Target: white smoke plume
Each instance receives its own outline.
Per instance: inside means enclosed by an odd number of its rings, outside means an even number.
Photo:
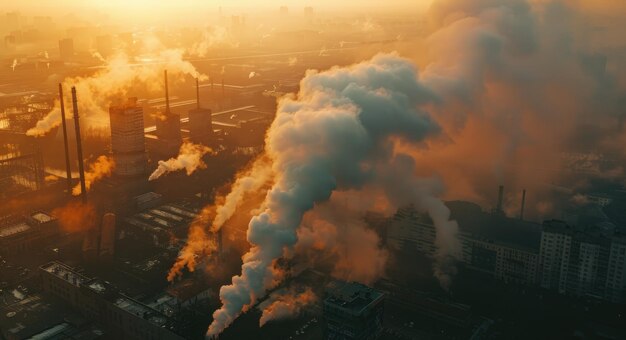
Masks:
[[[198,169],[202,169],[206,168],[206,165],[201,158],[206,154],[212,152],[212,149],[203,145],[186,142],[181,145],[178,156],[175,158],[171,158],[166,161],[159,161],[158,166],[150,176],[148,180],[151,181],[155,180],[167,173],[181,170],[185,170],[187,175],[190,175]]]
[[[16,66],[17,68],[18,63],[17,59],[14,59],[11,66],[13,72],[14,71],[15,71]]]
[[[103,155],[97,158],[96,161],[90,164],[88,169],[85,172],[85,178],[86,190],[89,191],[94,183],[105,177],[110,176],[115,166],[115,163],[113,159]],[[72,190],[72,195],[77,196],[81,194],[81,187],[79,182]]]
[[[288,60],[288,66],[295,66],[298,62],[298,58],[296,57],[290,57]]]
[[[262,327],[269,321],[286,319],[292,319],[298,317],[302,310],[309,306],[317,301],[317,297],[311,289],[308,287],[301,292],[296,291],[294,288],[284,291],[273,292],[266,300],[259,304],[258,309],[262,311],[262,315],[259,321],[259,326]]]
[[[249,73],[248,78],[250,79],[255,77],[259,77],[260,75],[260,74],[254,71],[253,71]]]
[[[397,206],[414,202],[419,209],[439,216],[432,216],[440,237],[441,254],[453,258],[458,248],[455,225],[447,221],[447,213],[433,196],[440,193],[440,186],[432,185],[433,180],[425,181],[415,179],[411,170],[415,168],[409,156],[393,151],[396,140],[417,145],[441,130],[422,107],[438,103],[439,98],[418,80],[417,71],[411,62],[393,54],[377,56],[369,61],[345,68],[336,68],[320,73],[309,71],[301,83],[301,90],[297,97],[283,99],[280,103],[277,115],[268,133],[265,150],[271,161],[275,180],[262,205],[261,212],[251,219],[248,229],[248,240],[251,245],[250,251],[244,256],[241,275],[233,277],[232,284],[221,288],[220,295],[223,306],[213,313],[214,320],[208,329],[207,336],[214,336],[220,333],[248,306],[252,305],[280,280],[280,271],[274,268],[274,261],[292,251],[297,241],[297,234],[304,215],[318,204],[328,201],[335,190],[363,190],[367,187],[373,187],[388,195],[387,200]],[[452,274],[448,268],[438,268],[442,273]]]
[[[69,86],[76,86],[79,112],[87,128],[98,128],[107,127],[109,123],[108,114],[108,109],[112,100],[124,96],[134,86],[141,84],[151,91],[161,91],[163,70],[167,69],[170,75],[190,75],[204,81],[207,77],[198,73],[192,64],[182,58],[183,50],[164,49],[159,52],[150,53],[150,62],[144,63],[133,63],[125,54],[120,54],[108,60],[104,68],[91,76],[83,77],[67,78],[62,82]],[[54,108],[32,128],[27,131],[28,136],[42,136],[61,123],[60,107],[56,104]],[[66,108],[71,108],[71,105],[66,105]]]

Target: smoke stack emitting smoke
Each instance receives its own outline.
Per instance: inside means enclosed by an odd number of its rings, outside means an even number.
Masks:
[[[396,140],[417,145],[430,136],[439,133],[439,127],[421,107],[439,101],[432,91],[418,81],[416,69],[411,62],[393,55],[380,55],[369,61],[345,68],[336,68],[320,73],[309,71],[301,83],[301,90],[296,98],[285,98],[280,103],[277,115],[267,135],[266,152],[271,164],[274,182],[261,206],[260,212],[250,220],[247,236],[252,249],[243,257],[242,273],[232,279],[232,284],[221,288],[220,295],[223,306],[214,313],[207,335],[212,336],[219,334],[248,306],[252,305],[280,280],[281,271],[273,263],[293,248],[297,241],[297,233],[305,213],[314,209],[315,205],[328,201],[334,191],[377,189],[386,198],[388,204],[396,207],[413,203],[422,211],[427,211],[434,220],[437,231],[438,256],[436,273],[445,286],[454,272],[449,260],[455,257],[459,248],[455,223],[449,221],[449,211],[441,201],[435,198],[441,189],[430,181],[414,179],[414,165],[409,156],[393,151]]]
[[[191,75],[205,81],[206,76],[199,74],[191,63],[183,60],[183,50],[166,49],[154,55],[155,62],[140,64],[133,64],[126,55],[120,54],[107,61],[103,69],[88,77],[66,78],[63,83],[75,86],[80,99],[79,108],[84,116],[87,127],[106,127],[109,121],[108,116],[108,107],[113,98],[125,96],[130,88],[142,83],[151,91],[160,91],[160,81],[163,70],[168,69],[173,74]],[[27,131],[28,136],[42,136],[61,123],[61,115],[59,103],[55,103],[54,108],[32,128]]]
[[[103,155],[97,158],[96,161],[90,164],[88,171],[85,172],[85,182],[87,193],[93,184],[97,181],[103,178],[111,175],[113,170],[115,166],[113,159]],[[72,195],[77,196],[81,194],[81,187],[79,183],[72,190]]]
[[[157,169],[149,176],[149,181],[155,180],[167,173],[182,170],[186,170],[186,174],[190,175],[198,169],[202,169],[206,168],[206,164],[202,161],[202,157],[206,154],[212,152],[212,149],[203,145],[195,144],[188,142],[186,142],[181,145],[179,153],[176,158],[171,158],[166,161],[159,161]]]

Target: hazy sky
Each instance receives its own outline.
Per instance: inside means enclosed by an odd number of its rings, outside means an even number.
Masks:
[[[218,6],[229,7],[276,7],[285,5],[294,9],[306,6],[321,7],[397,7],[401,6],[422,7],[426,6],[433,0],[388,0],[383,2],[379,0],[344,0],[340,1],[332,0],[221,0],[114,0],[24,0],[8,4],[11,1],[3,0],[7,2],[8,7],[53,7],[57,8],[64,7],[101,7],[146,9],[193,6],[204,7],[214,7]]]

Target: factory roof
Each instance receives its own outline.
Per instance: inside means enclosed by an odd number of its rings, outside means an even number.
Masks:
[[[3,238],[12,236],[28,231],[32,227],[27,224],[23,222],[19,223],[0,227],[0,238]]]
[[[41,265],[41,269],[58,277],[71,284],[76,286],[80,286],[86,282],[90,279],[79,273],[72,268],[62,263],[54,261],[42,266]]]
[[[359,283],[354,282],[332,281],[327,287],[326,291],[328,296],[324,301],[325,304],[330,305],[344,309],[353,314],[359,315],[369,307],[374,305],[384,298],[384,293]]]
[[[167,322],[167,317],[156,310],[150,307],[132,299],[124,296],[120,296],[115,302],[115,306],[131,314],[133,314],[150,322],[160,327],[164,327]]]
[[[31,213],[31,218],[40,223],[44,223],[49,222],[54,220],[54,217],[42,212],[36,212],[32,214]]]

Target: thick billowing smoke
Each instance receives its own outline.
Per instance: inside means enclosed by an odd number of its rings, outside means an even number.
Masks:
[[[97,158],[96,161],[90,164],[88,169],[85,173],[85,178],[86,190],[89,191],[92,185],[97,181],[103,178],[111,175],[113,170],[115,166],[115,163],[113,159],[103,155]],[[81,194],[81,187],[79,182],[72,190],[72,195],[77,196]]]
[[[212,336],[219,334],[244,310],[255,302],[280,281],[281,272],[274,267],[276,260],[293,251],[303,216],[317,205],[328,201],[334,191],[359,190],[374,190],[386,195],[387,203],[396,206],[413,203],[421,210],[440,215],[432,217],[441,236],[440,246],[445,257],[454,257],[458,248],[455,224],[447,221],[448,212],[434,196],[440,193],[439,187],[414,178],[415,165],[410,157],[393,149],[399,141],[417,147],[428,137],[439,133],[440,129],[423,108],[437,103],[441,99],[418,80],[417,71],[410,61],[392,54],[375,56],[372,60],[345,68],[336,68],[320,73],[309,71],[301,83],[301,90],[297,97],[282,100],[266,141],[266,154],[270,158],[274,175],[274,183],[262,205],[261,212],[251,219],[248,229],[248,240],[251,245],[250,251],[244,255],[241,275],[233,277],[232,284],[221,288],[220,295],[223,306],[214,313],[207,335]],[[449,268],[442,268],[436,269],[451,275]],[[443,246],[444,240],[451,244]]]
[[[610,42],[620,35],[608,23],[600,33],[587,17],[594,15],[579,6],[593,7],[594,2],[503,0],[440,0],[434,2],[426,17],[430,24],[431,33],[420,48],[408,45],[406,53],[424,65],[423,80],[444,99],[435,116],[445,133],[440,138],[428,141],[428,147],[418,149],[410,147],[401,149],[412,155],[419,165],[418,170],[421,175],[439,175],[447,186],[446,198],[471,200],[489,208],[495,206],[498,184],[505,185],[505,204],[507,211],[519,212],[522,188],[528,189],[526,216],[538,220],[555,216],[544,208],[551,200],[548,183],[560,183],[572,173],[560,156],[561,152],[573,151],[583,153],[602,151],[608,154],[620,154],[623,141],[624,89],[616,75],[626,70],[623,56],[615,56],[615,49]],[[598,175],[614,174],[620,167],[616,166]]]
[[[163,70],[167,69],[169,74],[189,75],[205,80],[206,76],[199,74],[191,63],[182,59],[183,50],[164,49],[160,52],[154,54],[148,63],[133,63],[125,54],[120,54],[108,60],[104,68],[91,76],[85,77],[66,78],[63,82],[66,87],[76,86],[79,113],[81,118],[81,124],[85,124],[87,128],[94,128],[107,127],[109,123],[108,111],[111,101],[126,95],[130,89],[139,84],[151,91],[161,91]],[[54,108],[32,128],[26,132],[28,136],[42,136],[61,123],[60,105],[56,102]],[[68,95],[70,91],[66,91],[66,115],[71,116],[71,102]]]
[[[266,300],[259,304],[258,308],[262,311],[262,315],[259,321],[259,326],[262,327],[268,322],[274,320],[289,319],[296,318],[302,311],[304,309],[317,301],[317,297],[311,289],[308,286],[304,291],[299,292],[292,288],[288,290],[273,292]]]
[[[198,169],[202,169],[206,168],[206,165],[201,158],[206,154],[212,152],[212,149],[206,146],[198,144],[194,144],[189,142],[186,142],[181,145],[178,156],[175,158],[171,158],[166,161],[159,161],[157,169],[149,176],[149,181],[155,180],[165,174],[171,172],[182,170],[186,170],[186,174],[190,175]]]

